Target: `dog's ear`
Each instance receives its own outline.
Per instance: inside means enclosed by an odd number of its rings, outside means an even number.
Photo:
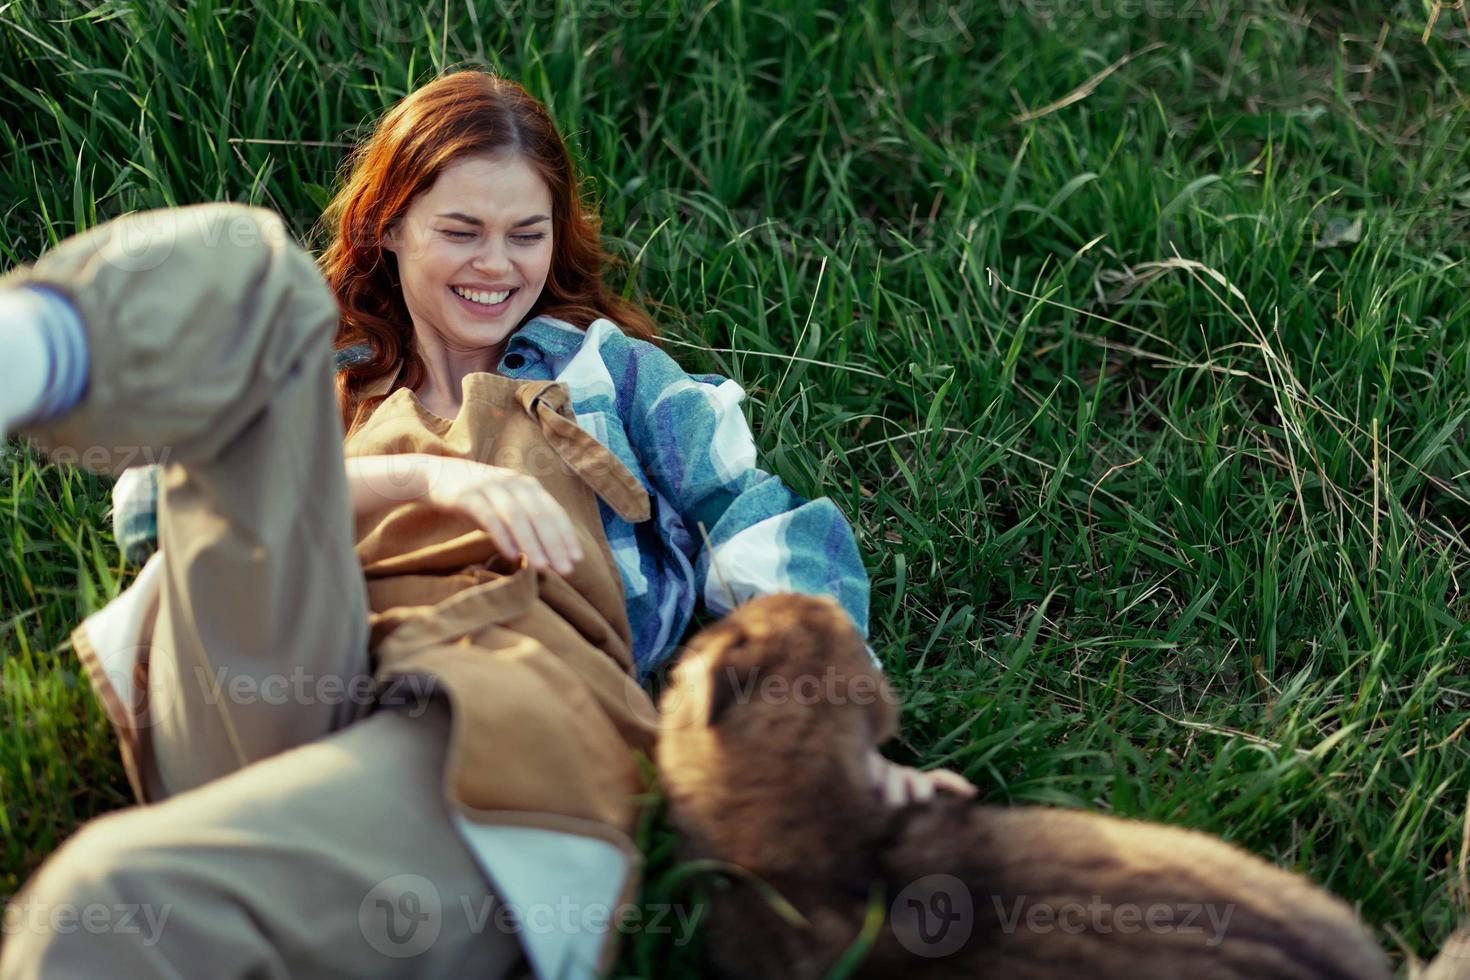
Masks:
[[[717,727],[727,711],[736,705],[748,703],[753,697],[761,676],[761,665],[739,666],[727,663],[716,668],[710,675],[710,701],[708,706],[707,723],[710,727]]]

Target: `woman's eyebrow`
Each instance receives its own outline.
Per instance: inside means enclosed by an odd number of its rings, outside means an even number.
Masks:
[[[483,222],[479,219],[460,212],[448,212],[437,215],[437,217],[453,219],[478,227],[483,227]],[[544,214],[538,214],[517,221],[510,227],[518,228],[538,223],[542,221],[549,220],[549,216]]]

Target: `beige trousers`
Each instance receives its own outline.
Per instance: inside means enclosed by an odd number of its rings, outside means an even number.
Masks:
[[[89,342],[89,390],[80,406],[28,433],[51,456],[113,475],[138,462],[162,462],[158,520],[164,566],[161,604],[148,653],[147,714],[139,720],[139,778],[150,802],[94,819],[53,853],[6,906],[0,980],[39,977],[508,977],[527,969],[519,944],[467,846],[450,823],[442,789],[449,716],[441,696],[395,711],[359,694],[368,671],[366,590],[354,546],[340,423],[331,389],[336,302],[314,265],[271,211],[217,203],[128,215],[68,239],[33,263],[0,277],[0,289],[31,281],[63,292],[79,312]]]

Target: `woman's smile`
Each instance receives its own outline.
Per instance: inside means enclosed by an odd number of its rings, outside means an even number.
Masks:
[[[516,289],[487,290],[469,289],[462,287],[450,287],[450,291],[454,294],[464,308],[473,315],[492,319],[501,315],[510,308]],[[488,302],[498,298],[499,302]]]

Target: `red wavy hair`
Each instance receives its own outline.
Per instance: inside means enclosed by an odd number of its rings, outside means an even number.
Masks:
[[[601,248],[599,215],[584,199],[585,191],[564,141],[543,103],[515,82],[472,69],[445,75],[425,84],[394,105],[346,159],[344,182],[321,216],[329,239],[318,264],[338,299],[341,315],[334,348],[369,341],[374,353],[371,359],[336,373],[336,393],[345,431],[350,433],[386,396],[363,399],[357,393],[406,361],[404,383],[414,388],[424,380],[425,368],[415,349],[412,323],[398,283],[395,256],[380,246],[387,225],[403,215],[415,197],[430,188],[446,165],[468,155],[511,153],[521,156],[544,180],[552,195],[553,256],[544,289],[525,319],[547,313],[583,329],[600,316],[614,320],[626,334],[654,342],[658,331],[646,311],[603,286],[602,267],[617,260]]]

